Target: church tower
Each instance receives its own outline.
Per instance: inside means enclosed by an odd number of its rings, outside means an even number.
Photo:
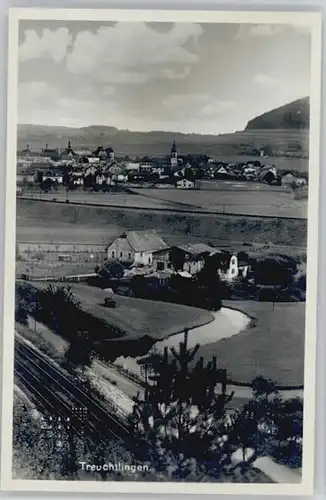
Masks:
[[[171,166],[172,168],[176,168],[178,165],[178,155],[175,141],[174,140],[171,150],[171,158],[170,156]]]

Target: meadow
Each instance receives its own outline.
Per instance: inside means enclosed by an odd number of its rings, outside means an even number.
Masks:
[[[104,307],[104,300],[107,295],[106,292],[98,288],[80,284],[68,284],[76,298],[81,302],[82,310],[106,322],[110,325],[125,333],[124,339],[129,340],[141,338],[147,335],[155,339],[159,340],[184,330],[184,328],[195,328],[204,325],[213,321],[215,317],[210,312],[205,310],[181,305],[120,296],[115,296],[116,304],[116,308],[108,308]],[[36,287],[44,289],[48,284],[35,284]],[[54,286],[59,285],[54,282]]]
[[[290,387],[303,386],[304,380],[305,315],[305,303],[276,303],[273,311],[273,304],[268,302],[238,301],[223,301],[223,306],[238,309],[255,319],[255,323],[237,335],[217,342],[201,346],[198,352],[198,356],[202,356],[208,360],[217,355],[219,367],[228,369],[228,378],[238,383],[250,383],[257,375],[272,379],[281,386]]]
[[[143,197],[148,197],[154,204],[158,201],[180,204],[191,207],[195,205],[197,213],[203,210],[218,213],[253,215],[261,216],[307,218],[307,200],[294,200],[292,194],[285,189],[272,187],[257,183],[241,182],[228,182],[222,181],[214,183],[214,188],[189,190],[183,189],[136,189],[135,191]]]
[[[157,188],[134,188],[132,194],[122,193],[91,193],[79,191],[68,193],[69,204],[78,204],[95,205],[130,209],[136,209],[164,211],[177,211],[204,212],[220,214],[250,215],[272,217],[307,218],[307,200],[295,200],[291,192],[281,188],[266,186],[262,184],[245,182],[222,182],[212,182],[211,186],[203,183],[204,188],[191,190],[172,188],[161,189]],[[24,192],[21,198],[26,199],[66,203],[67,193],[58,191],[51,193]]]
[[[164,237],[169,237],[172,244],[181,239],[190,241],[194,239],[206,242],[214,240],[216,244],[227,245],[231,243],[242,244],[279,245],[304,248],[306,244],[307,234],[307,221],[303,219],[290,219],[220,215],[213,216],[197,213],[168,213],[151,211],[145,212],[140,209],[128,210],[116,208],[70,205],[18,199],[17,204],[17,241],[26,242],[32,241],[41,242],[55,241],[59,242],[76,243],[109,244],[117,235],[126,230],[134,230],[155,229]]]

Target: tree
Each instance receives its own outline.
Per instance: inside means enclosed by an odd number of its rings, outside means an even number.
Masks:
[[[99,275],[105,279],[118,278],[122,278],[124,275],[124,270],[123,265],[116,261],[107,260],[109,261],[105,261],[102,267],[99,272]]]
[[[65,355],[67,363],[69,367],[74,369],[79,368],[85,369],[86,367],[91,365],[94,355],[91,342],[89,341],[87,332],[76,332],[74,336],[71,339],[69,347]]]
[[[299,398],[293,398],[281,402],[279,410],[275,416],[275,423],[277,431],[275,437],[276,442],[271,453],[274,459],[291,467],[301,467],[302,459],[302,448],[303,426],[303,401]]]
[[[82,329],[82,318],[80,306],[80,301],[76,299],[70,287],[64,286],[56,286],[50,285],[44,290],[38,291],[36,294],[37,306],[34,316],[40,321],[44,323],[55,332],[67,338],[72,338],[79,329]]]
[[[192,349],[188,349],[188,332],[185,331],[184,341],[180,343],[179,349],[165,350],[163,356],[157,355],[150,359],[152,372],[143,397],[136,397],[130,421],[131,431],[135,437],[134,444],[134,452],[140,460],[151,463],[155,470],[159,473],[167,472],[170,480],[205,477],[208,473],[219,478],[230,464],[230,452],[226,438],[225,408],[234,394],[226,395],[226,384],[223,384],[222,393],[217,393],[216,387],[219,374],[215,363],[204,368],[202,360],[193,371],[191,367],[198,351],[199,344]],[[204,394],[202,398],[197,398],[200,393]],[[212,381],[206,385],[208,380]]]
[[[218,273],[218,269],[221,261],[213,256],[207,256],[205,259],[204,267],[197,275],[197,283],[200,289],[200,294],[204,299],[209,308],[213,310],[218,310],[222,307],[221,299],[223,292],[223,287]]]
[[[43,191],[47,192],[51,191],[54,187],[55,186],[55,182],[51,179],[47,178],[47,179],[41,182],[40,186]]]
[[[262,285],[271,285],[285,287],[289,287],[293,282],[294,276],[297,272],[297,265],[294,259],[280,255],[271,255],[257,259],[252,266],[255,282]]]
[[[302,451],[300,441],[302,434],[303,410],[301,399],[282,400],[275,382],[262,377],[258,377],[252,381],[253,395],[251,400],[236,412],[229,435],[229,443],[242,450],[242,461],[238,466],[243,470],[252,464],[260,456],[272,456],[279,461],[285,462],[294,466],[300,466]]]

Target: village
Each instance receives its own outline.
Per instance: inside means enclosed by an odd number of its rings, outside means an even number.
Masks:
[[[275,166],[264,149],[257,149],[243,152],[243,161],[231,162],[220,159],[214,159],[205,154],[197,155],[183,155],[178,153],[177,146],[173,141],[170,153],[161,157],[150,157],[132,158],[124,156],[118,157],[112,147],[98,147],[93,151],[89,149],[75,149],[70,141],[65,149],[51,149],[47,143],[42,151],[31,151],[29,144],[17,154],[17,195],[38,187],[45,192],[62,188],[73,190],[109,191],[117,186],[132,187],[153,187],[157,188],[174,187],[181,189],[201,189],[201,181],[224,180],[252,182],[303,189],[307,186],[308,180],[307,174],[292,170],[281,169]]]

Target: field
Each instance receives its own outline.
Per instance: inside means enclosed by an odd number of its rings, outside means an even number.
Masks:
[[[94,273],[96,262],[60,262],[45,258],[45,260],[39,262],[31,261],[20,261],[16,262],[16,275],[20,276],[24,274],[31,276],[35,278],[50,277],[60,278],[64,276],[84,274]]]
[[[202,210],[219,213],[282,217],[307,218],[307,200],[294,200],[291,193],[281,188],[277,188],[255,183],[227,181],[209,183],[202,183],[208,189],[193,190],[173,189],[137,189],[136,192],[140,195],[145,196],[152,200],[156,203],[157,200],[185,205],[189,204],[189,208],[195,205],[197,213]]]
[[[209,311],[181,305],[157,302],[135,298],[115,296],[117,304],[116,308],[104,308],[104,300],[106,293],[101,289],[80,284],[69,284],[73,293],[82,304],[82,309],[103,320],[127,334],[126,339],[135,339],[143,337],[147,335],[155,339],[159,340],[182,331],[186,328],[194,328],[208,323],[213,321],[214,317]],[[43,288],[47,286],[46,284],[37,284],[36,286]]]
[[[257,319],[257,326],[249,328],[235,336],[202,346],[199,350],[198,356],[204,356],[207,361],[216,355],[220,367],[228,369],[228,377],[237,382],[251,382],[253,378],[259,375],[272,379],[282,386],[303,386],[304,374],[304,345],[305,323],[305,303],[276,303],[274,312],[271,303],[244,301],[223,301],[224,306],[238,309],[252,317]]]
[[[244,243],[248,245],[271,246],[296,248],[300,251],[304,250],[306,245],[307,223],[306,219],[282,219],[219,215],[213,217],[205,214],[169,214],[161,212],[145,212],[138,210],[127,211],[122,209],[101,207],[64,205],[44,202],[17,199],[17,242],[47,242],[85,244],[108,244],[124,230],[131,230],[156,229],[171,244],[184,243],[192,241],[212,242],[216,246],[224,246],[235,245],[236,249]]]
[[[281,188],[272,187],[256,183],[228,181],[202,183],[203,189],[188,190],[169,188],[164,189],[146,188],[133,189],[133,194],[119,193],[97,193],[69,192],[68,197],[70,203],[84,204],[117,207],[128,209],[134,208],[148,210],[170,210],[187,211],[199,213],[204,212],[220,214],[251,215],[257,216],[307,218],[307,200],[294,200],[291,192]],[[67,194],[61,191],[48,194],[33,192],[24,192],[23,197],[27,199],[66,202]]]

